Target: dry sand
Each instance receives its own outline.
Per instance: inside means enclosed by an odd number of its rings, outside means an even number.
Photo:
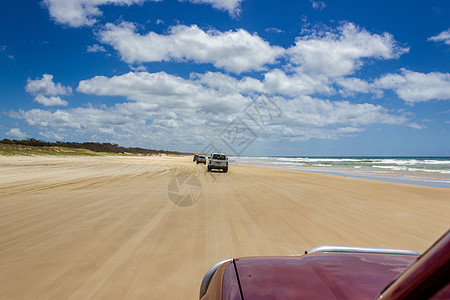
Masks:
[[[318,245],[337,245],[400,248],[410,249],[422,252],[447,230],[450,224],[450,189],[408,185],[370,180],[265,168],[231,166],[229,173],[207,173],[204,165],[195,165],[189,157],[180,158],[166,157],[49,157],[0,157],[0,298],[13,299],[143,299],[197,299],[201,279],[210,266],[222,259],[242,256],[299,254]],[[198,178],[199,186],[181,188],[178,196],[189,195],[184,200],[199,200],[187,207],[176,206],[169,198],[169,194],[176,200],[177,193],[168,193],[169,181],[179,175],[179,181],[192,175],[191,180]]]

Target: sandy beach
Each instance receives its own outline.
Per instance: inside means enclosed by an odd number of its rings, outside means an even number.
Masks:
[[[226,258],[259,255],[297,255],[318,245],[338,245],[411,249],[423,252],[450,227],[450,189],[412,185],[260,167],[231,166],[228,173],[213,172],[207,174],[205,165],[195,165],[190,157],[57,157],[50,156],[0,157],[0,299],[197,299],[201,280],[206,271],[215,263]]]

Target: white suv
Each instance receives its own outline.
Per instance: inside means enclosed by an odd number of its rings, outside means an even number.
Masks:
[[[209,159],[207,169],[208,173],[209,172],[213,169],[218,169],[222,170],[226,173],[228,170],[228,159],[226,155],[227,154],[219,153],[213,153],[208,157]]]

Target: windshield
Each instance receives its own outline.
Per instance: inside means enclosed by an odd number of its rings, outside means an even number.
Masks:
[[[213,154],[212,159],[222,160],[226,160],[226,156],[222,154]]]

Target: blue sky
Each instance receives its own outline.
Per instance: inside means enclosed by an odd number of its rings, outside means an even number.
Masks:
[[[128,146],[196,152],[221,151],[236,155],[343,155],[450,156],[450,1],[349,1],[183,0],[48,0],[40,1],[16,0],[0,2],[0,138],[111,142]]]

